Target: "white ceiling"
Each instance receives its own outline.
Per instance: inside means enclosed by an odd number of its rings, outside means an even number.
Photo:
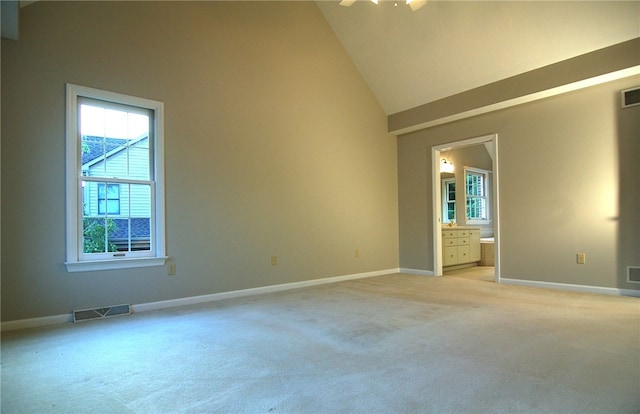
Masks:
[[[582,54],[635,38],[640,37],[640,1],[470,1],[443,1],[429,0],[425,6],[414,12],[401,1],[381,1],[378,6],[367,0],[360,0],[349,7],[340,6],[338,1],[320,0],[317,4],[367,82],[386,113],[391,114]]]

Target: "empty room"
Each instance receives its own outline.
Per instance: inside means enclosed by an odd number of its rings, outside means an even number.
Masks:
[[[1,90],[1,411],[12,413],[639,413],[640,403],[640,1],[196,1],[39,1],[2,1]]]

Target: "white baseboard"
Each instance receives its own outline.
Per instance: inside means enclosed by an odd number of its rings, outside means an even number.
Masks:
[[[289,290],[370,277],[380,276],[388,274],[402,273],[425,276],[433,276],[435,272],[425,270],[402,268],[384,270],[318,279],[268,286],[190,297],[132,305],[132,311],[141,312],[209,302],[226,299],[242,297]],[[525,280],[501,278],[499,283],[542,288],[548,288],[579,292],[640,297],[640,290],[611,288],[592,286]],[[1,322],[1,331],[7,331],[39,327],[72,322],[73,318],[71,314],[65,314],[3,322]]]
[[[401,269],[395,268],[392,269],[376,271],[318,279],[254,288],[198,296],[146,303],[138,304],[133,304],[131,307],[133,312],[142,312],[195,304],[210,302],[219,300],[249,296],[294,289],[363,278],[399,273]],[[19,320],[14,321],[2,322],[1,327],[1,331],[6,331],[39,327],[72,322],[73,320],[72,314],[57,315]]]
[[[398,272],[403,273],[415,275],[430,276],[434,276],[434,272],[433,271],[414,269],[404,268],[400,268]]]
[[[162,301],[133,305],[132,307],[134,312],[141,312],[209,302],[220,300],[243,297],[307,287],[350,280],[384,275],[389,274],[398,273],[398,269],[389,269],[386,270],[370,272],[311,280],[253,288],[212,294]]]
[[[64,323],[73,322],[73,316],[71,312],[70,314],[66,314],[42,317],[18,320],[13,321],[1,322],[1,332],[23,329],[33,328]]]
[[[514,285],[543,288],[550,288],[552,289],[587,293],[606,294],[611,295],[625,296],[640,297],[640,290],[627,289],[611,288],[585,285],[565,284],[566,283],[547,282],[527,280],[500,278],[500,283]]]

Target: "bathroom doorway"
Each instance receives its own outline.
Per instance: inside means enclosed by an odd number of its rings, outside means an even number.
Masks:
[[[486,278],[488,269],[493,265],[493,281],[500,283],[499,219],[498,140],[497,133],[443,144],[432,147],[432,184],[434,243],[434,274],[442,277],[445,264],[442,230],[450,229],[459,231],[466,228],[480,229],[482,233],[479,238],[475,230],[471,236],[481,239],[482,258],[478,263],[485,265],[483,269],[458,269],[454,266],[445,266],[449,269],[455,269],[453,273],[464,276]],[[473,150],[482,152],[486,150],[490,159],[483,169],[472,165],[455,165],[452,155]],[[468,194],[470,188],[478,187],[478,183],[486,183],[487,193],[479,192],[485,199]],[[457,196],[452,196],[452,191],[456,186],[452,182],[456,183],[458,188],[464,191],[456,191]]]

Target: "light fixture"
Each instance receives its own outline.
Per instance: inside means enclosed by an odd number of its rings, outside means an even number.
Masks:
[[[427,1],[428,0],[407,0],[406,3],[407,4],[409,5],[412,11],[415,11],[426,5]]]
[[[453,173],[455,169],[454,165],[451,161],[444,158],[442,158],[440,162],[440,172],[445,173]]]
[[[427,2],[427,0],[406,0],[406,4],[410,7],[412,11],[415,11],[424,6]],[[341,0],[339,4],[343,6],[349,7],[350,6],[358,0]],[[379,0],[369,0],[372,2],[377,5],[379,4]],[[394,6],[397,6],[398,2],[399,1],[395,1]]]

